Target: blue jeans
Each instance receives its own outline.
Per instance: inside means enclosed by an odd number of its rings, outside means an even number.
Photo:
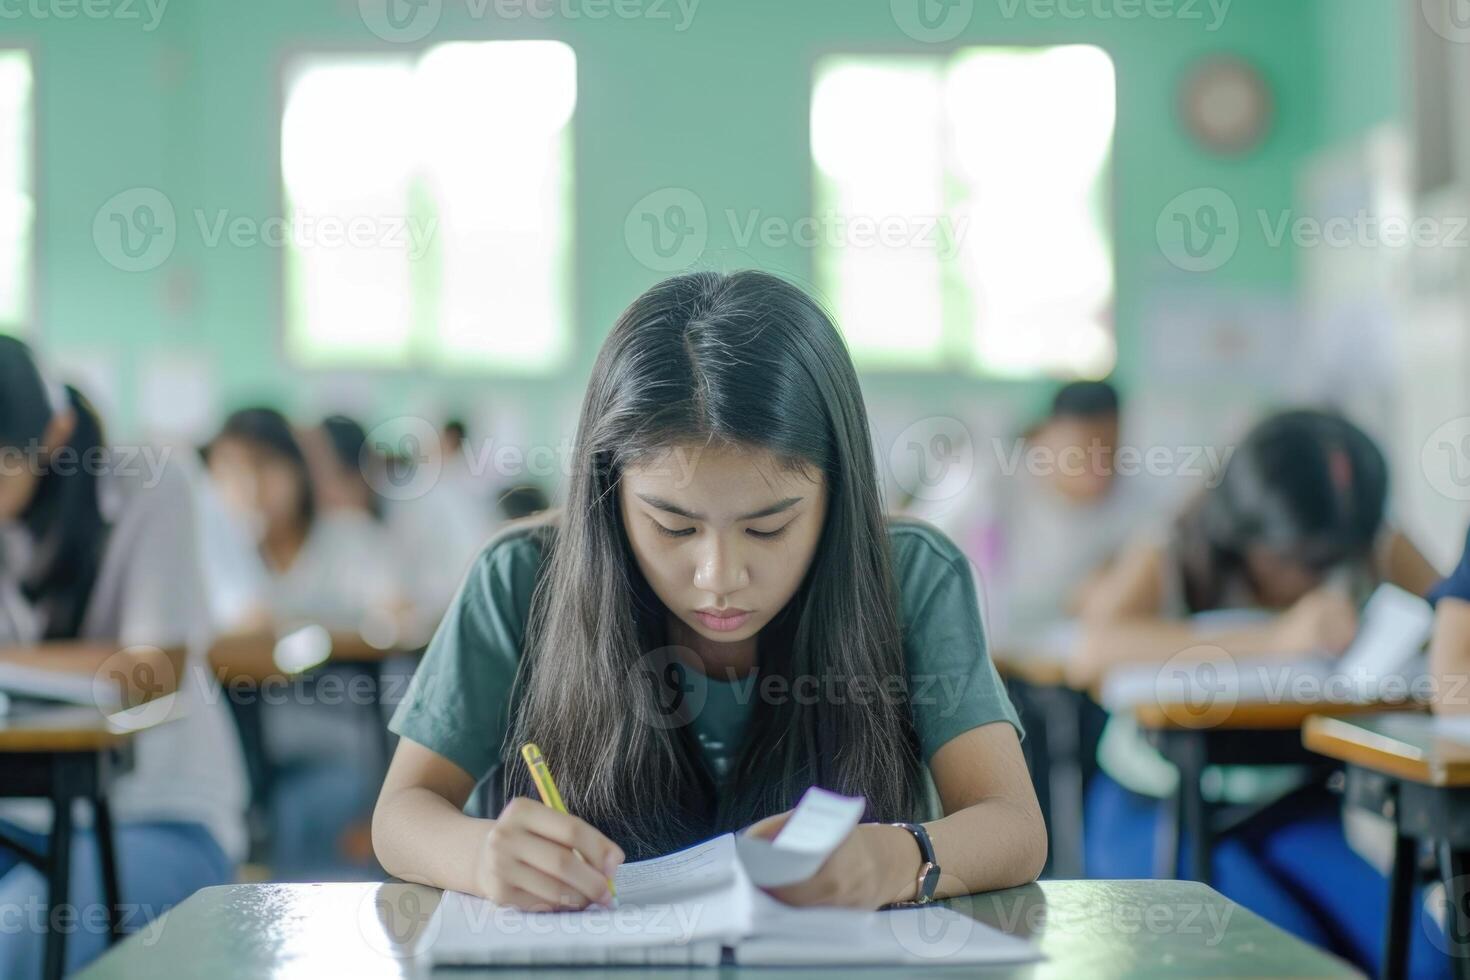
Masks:
[[[1217,840],[1211,856],[1212,883],[1218,891],[1288,932],[1339,955],[1370,975],[1376,974],[1382,957],[1388,881],[1349,846],[1342,830],[1339,800],[1324,791],[1305,791],[1283,798]],[[1089,783],[1086,811],[1086,870],[1094,878],[1155,878],[1153,847],[1160,809],[1158,800],[1129,791],[1101,772]],[[1442,978],[1450,976],[1450,959],[1443,951],[1443,931],[1425,911],[1421,893],[1415,892],[1415,916],[1411,919],[1409,973],[1414,978]],[[1181,840],[1181,858],[1188,844]]]
[[[233,882],[235,869],[208,830],[198,823],[184,822],[116,823],[114,829],[122,905],[121,924],[125,932],[137,931],[200,888]],[[41,977],[47,918],[40,912],[48,896],[44,872],[23,861],[14,850],[0,843],[0,977],[15,980]],[[80,969],[108,948],[107,906],[102,888],[100,859],[94,832],[78,829],[73,838],[68,903],[75,912],[52,920],[69,929],[66,947],[66,972]],[[31,832],[0,821],[0,832],[44,854],[49,846],[48,835]]]

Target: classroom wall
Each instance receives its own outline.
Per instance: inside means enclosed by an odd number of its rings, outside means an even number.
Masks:
[[[677,5],[665,5],[673,19],[499,18],[451,0],[425,43],[458,38],[551,37],[573,44],[579,58],[580,92],[576,123],[576,347],[564,373],[551,378],[431,377],[406,372],[303,374],[281,362],[280,252],[269,248],[205,247],[189,216],[197,209],[262,218],[281,213],[277,143],[281,63],[286,53],[313,48],[387,48],[367,29],[352,0],[257,0],[249,4],[170,0],[156,29],[119,18],[5,21],[0,28],[35,50],[40,108],[40,279],[34,336],[116,407],[116,430],[133,434],[167,411],[177,391],[182,429],[207,405],[222,410],[249,398],[272,397],[305,411],[344,407],[378,418],[456,408],[494,420],[488,435],[529,446],[570,436],[574,406],[598,343],[623,305],[659,275],[640,265],[623,242],[624,218],[636,200],[664,186],[691,187],[714,216],[730,209],[796,219],[808,212],[811,181],[807,121],[811,68],[817,54],[840,50],[927,51],[931,46],[904,35],[884,0],[701,0],[683,32]],[[1167,421],[1154,437],[1224,430],[1277,396],[1278,380],[1267,372],[1220,368],[1203,334],[1215,316],[1270,318],[1271,330],[1292,330],[1296,256],[1244,225],[1236,254],[1221,268],[1203,273],[1182,272],[1165,258],[1155,232],[1161,209],[1178,194],[1219,187],[1247,212],[1291,207],[1294,169],[1329,135],[1354,125],[1364,109],[1348,97],[1318,120],[1323,92],[1366,64],[1357,53],[1318,50],[1336,4],[1233,0],[1219,20],[1208,2],[1149,5],[1170,16],[1098,16],[1118,7],[1033,0],[978,0],[954,45],[1086,42],[1101,45],[1116,59],[1119,104],[1116,162],[1118,376],[1128,386],[1150,379],[1150,402]],[[1256,63],[1273,88],[1277,119],[1265,144],[1241,160],[1208,156],[1194,145],[1175,120],[1176,83],[1194,58],[1231,52]],[[865,379],[881,436],[929,414],[956,413],[984,432],[1012,427],[1040,404],[1050,386],[974,378],[874,374]],[[102,261],[92,241],[91,218],[109,196],[139,186],[163,190],[181,217],[175,254],[158,270],[127,274]],[[719,268],[761,266],[808,280],[813,257],[799,246],[737,249],[722,221],[715,221],[703,264]],[[1371,40],[1378,24],[1365,16],[1355,35]],[[560,9],[585,14],[587,0],[559,0]]]
[[[1412,14],[1404,0],[1312,0],[1318,51],[1319,140],[1325,147],[1344,142],[1379,124],[1403,121],[1405,108],[1407,43],[1403,24]]]

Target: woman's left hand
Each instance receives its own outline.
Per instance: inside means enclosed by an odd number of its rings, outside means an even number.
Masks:
[[[839,906],[874,909],[893,902],[910,900],[914,897],[921,860],[916,843],[907,831],[884,824],[867,823],[858,825],[811,878],[795,884],[766,890],[776,899],[794,906]],[[773,839],[790,815],[789,811],[758,822],[749,830],[754,836]]]

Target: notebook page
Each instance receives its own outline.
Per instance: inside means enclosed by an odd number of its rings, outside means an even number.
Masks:
[[[730,882],[734,876],[735,853],[731,836],[727,834],[662,857],[626,864],[618,868],[614,879],[620,904],[634,903],[667,902],[685,894],[713,889]]]
[[[625,866],[618,871],[619,906],[612,910],[593,908],[578,912],[528,912],[497,905],[479,897],[447,890],[437,910],[435,923],[425,930],[425,947],[435,964],[455,965],[612,964],[659,962],[718,964],[721,946],[732,945],[751,930],[752,888],[736,866],[733,837],[726,835],[674,854]]]

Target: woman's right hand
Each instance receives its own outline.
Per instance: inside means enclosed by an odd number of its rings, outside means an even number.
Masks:
[[[1319,587],[1303,596],[1276,619],[1274,626],[1274,641],[1279,653],[1286,655],[1303,655],[1326,651],[1335,656],[1343,652],[1352,642],[1358,629],[1358,615],[1355,606],[1340,590],[1329,587]]]
[[[498,904],[533,911],[583,909],[592,904],[612,905],[607,883],[624,859],[624,852],[589,823],[528,798],[515,798],[506,805],[483,838],[477,857],[474,881],[480,895]]]

